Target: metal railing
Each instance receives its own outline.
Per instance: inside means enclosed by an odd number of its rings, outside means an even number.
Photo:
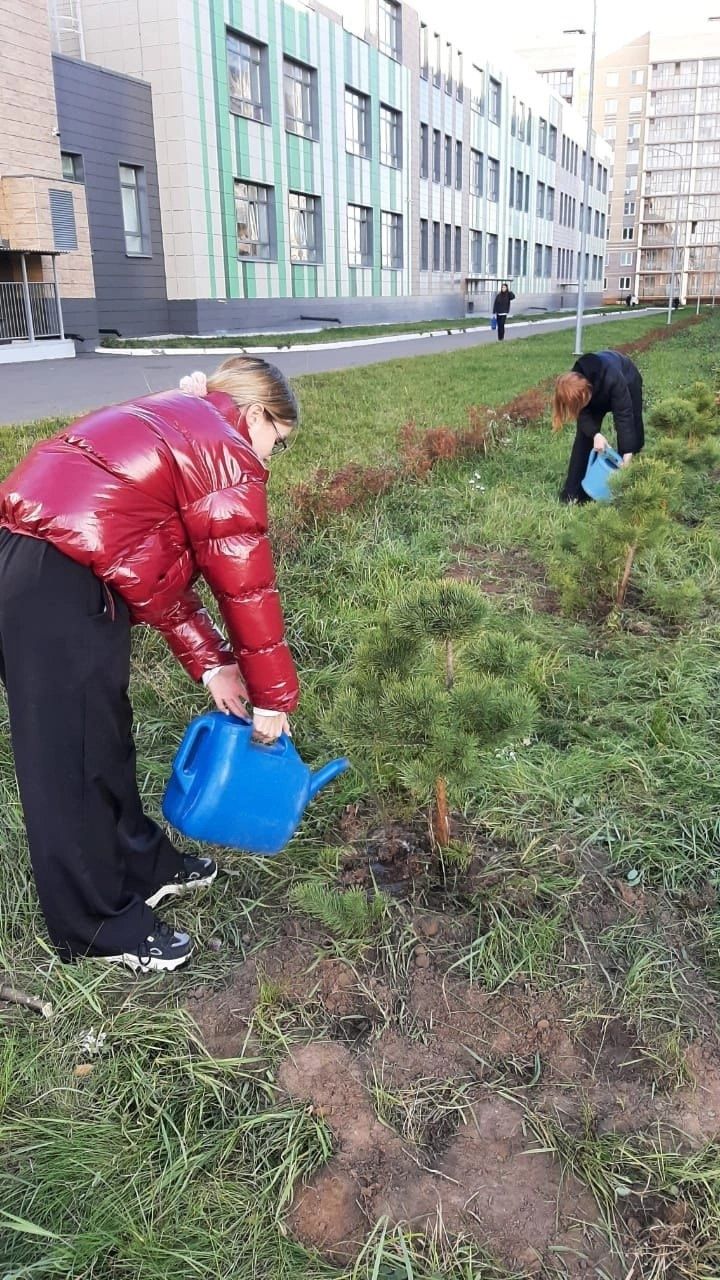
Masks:
[[[33,338],[61,337],[61,322],[55,285],[50,283],[28,283],[26,287],[23,282],[0,282],[0,340],[29,340]]]

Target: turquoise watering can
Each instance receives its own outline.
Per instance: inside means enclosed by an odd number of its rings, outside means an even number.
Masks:
[[[622,456],[608,445],[604,451],[591,453],[585,475],[581,482],[582,488],[587,495],[596,501],[610,501],[614,497],[609,484],[609,479],[622,465]]]
[[[275,855],[283,849],[297,830],[308,802],[330,781],[350,768],[347,758],[335,759],[313,773],[299,756],[290,738],[284,734],[270,747],[252,742],[252,724],[214,710],[197,718],[188,726],[174,761],[162,807],[165,818],[182,833],[195,840],[236,848],[260,855]]]

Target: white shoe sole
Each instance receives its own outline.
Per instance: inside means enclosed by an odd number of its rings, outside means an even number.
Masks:
[[[146,905],[153,908],[168,897],[180,896],[198,889],[210,887],[217,877],[218,872],[217,867],[211,875],[177,884],[169,884],[161,887],[150,897],[146,901]]]
[[[193,953],[194,947],[186,954],[175,959],[162,959],[154,957],[147,963],[143,963],[136,953],[124,953],[117,955],[101,957],[107,964],[122,964],[136,973],[163,972],[169,972],[178,968],[187,962]]]

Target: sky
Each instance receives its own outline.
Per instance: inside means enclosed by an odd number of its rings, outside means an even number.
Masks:
[[[495,0],[424,0],[421,6],[441,24],[441,30],[450,26],[466,33],[465,45],[480,47],[484,37],[513,48],[529,46],[538,37],[538,43],[550,44],[554,34],[560,34],[564,28],[590,27],[592,19],[592,0],[507,0],[502,3]],[[698,30],[704,27],[710,14],[720,16],[720,0],[659,0],[598,0],[598,56],[602,56],[646,31]]]

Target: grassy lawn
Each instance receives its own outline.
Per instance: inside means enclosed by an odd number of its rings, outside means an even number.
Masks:
[[[159,343],[157,338],[142,338],[134,339],[106,336],[100,345],[112,349],[142,349],[160,346],[164,349],[200,347],[207,348],[274,346],[313,345],[336,341],[353,341],[366,338],[382,338],[399,334],[414,333],[421,334],[431,332],[470,329],[477,327],[488,327],[489,318],[486,314],[478,316],[358,326],[347,325],[330,326],[317,331],[299,331],[287,333],[233,334],[206,337],[188,336],[163,338]],[[548,311],[516,313],[512,318],[526,323],[561,316],[568,316],[567,312]],[[587,309],[586,314],[624,313],[627,309],[619,304]]]
[[[189,969],[168,979],[133,979],[91,963],[62,968],[48,951],[31,883],[4,706],[0,751],[4,872],[0,893],[0,971],[55,1005],[50,1022],[0,1003],[0,1275],[49,1279],[164,1280],[171,1274],[219,1280],[507,1280],[534,1275],[710,1280],[720,1275],[720,1048],[718,1037],[720,911],[717,902],[720,561],[720,502],[714,482],[700,483],[691,519],[676,521],[668,545],[639,565],[638,592],[625,610],[605,621],[565,615],[552,582],[560,542],[581,515],[556,503],[572,439],[541,422],[523,430],[508,422],[488,457],[439,465],[423,484],[401,483],[370,508],[335,518],[280,557],[281,589],[305,691],[294,729],[305,758],[316,762],[340,751],[352,727],[342,721],[357,648],[387,604],[419,580],[449,576],[471,584],[489,608],[481,640],[486,668],[533,684],[535,726],[487,753],[472,784],[453,791],[453,841],[440,856],[430,845],[424,815],[365,750],[355,769],[317,799],[296,841],[274,861],[223,853],[226,874],[209,896],[181,901],[166,916],[194,932],[201,944]],[[282,517],[289,488],[319,467],[394,459],[401,424],[464,426],[473,405],[498,405],[571,364],[572,334],[558,333],[514,343],[297,380],[305,426],[272,475],[272,504]],[[152,633],[137,632],[133,680],[140,776],[149,809],[156,815],[172,755],[189,717],[207,706]],[[712,318],[639,355],[650,405],[701,378],[716,380],[720,322]],[[0,433],[3,469],[52,426],[44,422]],[[641,337],[658,321],[634,318],[617,325],[618,343]],[[688,582],[700,588],[693,607],[672,609]],[[396,738],[400,776],[407,747],[402,721]]]

